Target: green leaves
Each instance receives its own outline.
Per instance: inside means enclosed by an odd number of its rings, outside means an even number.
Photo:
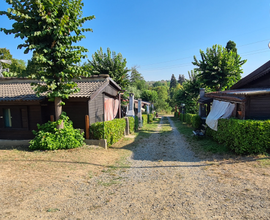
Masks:
[[[67,149],[76,148],[82,146],[84,143],[83,133],[82,135],[79,130],[73,128],[72,122],[68,120],[70,119],[64,114],[62,114],[60,120],[59,120],[55,122],[50,122],[50,121],[42,125],[38,125],[38,131],[33,131],[35,137],[34,139],[30,141],[30,146],[28,147],[32,150],[48,150]],[[62,120],[64,121],[64,128],[60,130],[57,129],[57,124],[61,124]]]
[[[234,51],[237,51],[236,48],[228,51],[228,50],[220,45],[213,45],[212,48],[207,48],[205,52],[200,50],[201,59],[203,60],[198,61],[195,55],[194,58],[194,62],[191,63],[196,66],[195,70],[200,72],[199,76],[204,87],[208,87],[215,91],[224,90],[230,87],[237,82],[241,78],[241,74],[244,71],[240,68],[247,60],[241,60],[241,57]]]
[[[39,94],[46,91],[49,98],[54,99],[54,97],[68,98],[69,95],[77,91],[74,87],[73,79],[85,73],[83,69],[77,65],[81,60],[87,56],[82,53],[89,51],[85,48],[80,46],[73,46],[73,44],[78,42],[85,37],[82,33],[82,29],[84,22],[94,19],[94,16],[82,17],[82,8],[83,4],[81,0],[27,0],[13,1],[7,0],[5,1],[12,6],[6,11],[0,11],[0,15],[6,15],[9,19],[15,21],[11,29],[0,28],[0,30],[8,34],[14,33],[17,38],[26,39],[24,43],[18,46],[19,49],[25,48],[24,54],[33,51],[33,55],[32,59],[29,63],[25,75],[26,77],[33,78],[45,83],[46,85],[36,84],[35,91]],[[90,27],[83,30],[84,31],[91,31]]]
[[[103,51],[101,47],[100,50],[99,50],[92,55],[92,61],[88,60],[88,64],[84,64],[84,67],[87,71],[86,76],[93,75],[103,74],[107,74],[124,90],[127,86],[129,81],[128,80],[128,72],[130,71],[126,66],[127,62],[125,58],[124,59],[121,53],[116,54],[116,52],[111,52],[110,48],[107,48],[107,53],[103,53]]]

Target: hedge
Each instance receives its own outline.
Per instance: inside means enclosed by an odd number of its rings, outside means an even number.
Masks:
[[[218,131],[215,131],[209,128],[207,128],[206,134],[211,137],[219,143],[223,143],[233,151],[238,154],[255,154],[264,153],[270,150],[270,120],[264,121],[249,120],[229,119],[220,119],[218,122]]]
[[[130,133],[134,133],[135,125],[135,119],[132,117],[128,117],[129,121],[129,127]]]
[[[148,123],[152,123],[154,119],[154,118],[153,114],[148,114]]]
[[[143,126],[148,123],[148,118],[147,114],[142,114]]]
[[[186,120],[187,124],[191,125],[193,128],[197,129],[201,127],[201,119],[199,115],[195,114],[186,113]]]
[[[120,119],[116,119],[109,121],[101,122],[97,122],[91,125],[90,128],[90,139],[107,139],[107,145],[109,146],[115,143],[121,139],[124,135],[125,128],[126,126],[126,122],[124,118]]]
[[[139,119],[136,115],[135,117],[135,128],[134,126],[135,131],[138,131],[139,125]]]

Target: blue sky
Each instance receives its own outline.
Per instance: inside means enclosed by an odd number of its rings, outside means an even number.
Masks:
[[[270,50],[267,45],[270,41],[270,0],[252,0],[248,1],[238,0],[169,0],[165,1],[155,0],[138,0],[134,1],[126,0],[85,0],[83,10],[84,16],[95,15],[96,19],[85,23],[84,27],[89,27],[93,29],[93,33],[87,33],[86,38],[79,43],[89,50],[88,57],[91,60],[91,55],[101,47],[105,50],[108,46],[112,51],[119,52],[126,58],[128,67],[137,66],[139,71],[147,81],[170,80],[172,73],[178,78],[178,74],[183,74],[188,78],[188,72],[194,68],[192,64],[194,54],[200,60],[199,49],[205,50],[215,44],[219,44],[225,47],[228,40],[233,40],[237,45],[238,53],[243,59],[247,59],[247,63],[243,65],[244,74],[241,77],[245,76],[269,60],[270,56]],[[23,41],[16,39],[11,35],[7,36],[2,32],[0,32],[0,47],[5,47],[10,50],[14,58],[19,59],[27,60],[31,58],[31,54],[25,55],[22,50],[17,50],[17,45]],[[0,26],[8,28],[13,24],[4,16],[0,16]],[[0,1],[0,10],[5,10],[10,6],[3,1]]]

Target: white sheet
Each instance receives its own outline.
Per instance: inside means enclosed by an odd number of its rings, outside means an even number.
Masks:
[[[216,131],[217,131],[218,123],[218,119],[223,118],[229,118],[231,115],[235,107],[235,104],[232,104],[228,102],[218,101],[219,100],[214,100],[213,103],[212,108],[209,114],[206,119],[206,124],[212,129]]]

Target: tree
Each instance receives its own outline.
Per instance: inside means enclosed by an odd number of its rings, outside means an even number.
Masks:
[[[156,91],[152,90],[144,90],[141,95],[142,100],[145,101],[151,102],[154,103],[158,100],[159,96],[158,98],[158,93]]]
[[[233,41],[229,40],[226,45],[226,48],[228,52],[232,51],[236,53],[237,53],[236,43]]]
[[[15,34],[15,38],[21,38],[25,42],[17,46],[20,49],[25,48],[24,53],[26,54],[32,50],[34,55],[31,61],[34,67],[35,73],[28,73],[29,77],[36,79],[41,83],[33,83],[35,91],[37,95],[46,92],[48,98],[55,101],[55,112],[56,120],[58,120],[62,112],[62,99],[67,99],[69,95],[78,91],[77,84],[72,80],[84,75],[83,69],[77,65],[81,60],[87,56],[82,54],[88,51],[85,47],[71,45],[80,41],[86,37],[81,33],[92,30],[88,28],[87,29],[81,28],[86,21],[94,19],[94,16],[82,17],[82,9],[83,5],[82,0],[44,0],[40,1],[32,0],[25,0],[15,1],[5,0],[12,8],[5,11],[0,11],[0,15],[6,15],[10,20],[14,20],[14,24],[12,25],[12,29],[0,28],[6,34]],[[62,123],[58,128],[64,127]]]
[[[201,82],[199,76],[200,72],[199,74],[196,70],[192,70],[189,72],[188,70],[189,79],[187,80],[183,83],[183,87],[178,90],[177,91],[175,95],[176,102],[179,107],[181,104],[185,104],[185,109],[187,113],[194,113],[192,114],[198,113],[198,106],[197,102],[199,97],[199,90],[201,87]]]
[[[183,83],[184,81],[185,83],[185,76],[180,74],[179,73],[178,83],[182,85]]]
[[[88,60],[88,62],[85,67],[88,71],[87,75],[86,76],[92,75],[107,74],[118,84],[119,84],[122,89],[126,88],[129,82],[128,72],[130,71],[126,66],[127,62],[125,58],[124,59],[121,53],[116,54],[116,52],[111,52],[110,48],[107,48],[107,54],[103,52],[102,48],[99,49],[101,50],[99,50],[92,55],[92,61]]]
[[[175,88],[177,84],[177,81],[173,73],[171,78],[170,85],[170,89],[173,88]]]
[[[5,68],[9,68],[9,72],[3,72],[3,75],[6,77],[12,77],[21,76],[26,68],[25,62],[22,60],[14,59],[9,50],[5,48],[0,48],[0,59],[11,60],[11,64],[1,63],[2,67]]]
[[[241,57],[236,53],[232,51],[228,52],[228,50],[219,45],[215,45],[211,48],[207,48],[206,53],[200,50],[201,60],[197,60],[196,56],[194,56],[194,62],[191,63],[199,68],[195,68],[195,70],[200,72],[199,77],[204,86],[210,87],[211,89],[216,91],[219,90],[224,90],[230,87],[237,82],[241,78],[241,74],[243,71],[241,67],[247,60],[241,60]]]
[[[137,67],[138,66],[132,66],[130,72],[131,72],[130,75],[130,82],[133,86],[134,84],[135,86],[136,82],[144,80],[144,78],[141,74],[141,73],[138,72]]]

